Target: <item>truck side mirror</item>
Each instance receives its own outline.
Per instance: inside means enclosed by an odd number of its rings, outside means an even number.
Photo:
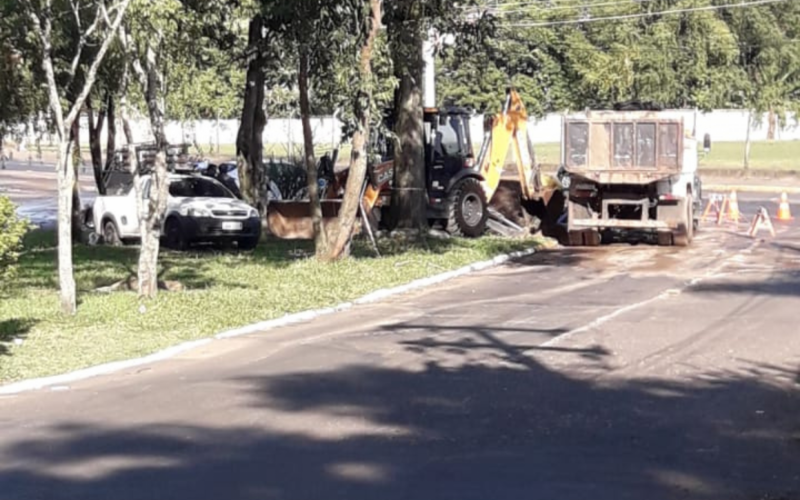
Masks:
[[[703,143],[704,150],[706,154],[710,152],[711,146],[711,137],[709,133],[705,133]]]

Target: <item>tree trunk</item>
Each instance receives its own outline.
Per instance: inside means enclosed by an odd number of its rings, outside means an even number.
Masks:
[[[774,141],[776,137],[777,123],[777,115],[771,107],[768,112],[768,130],[767,137],[768,141]]]
[[[323,216],[320,197],[316,161],[310,117],[309,86],[308,77],[309,70],[308,49],[302,47],[300,55],[300,64],[298,76],[299,96],[303,134],[304,150],[304,161],[307,172],[308,187],[311,210],[312,224],[315,237],[315,248],[317,257],[323,258],[327,252],[327,236],[323,221]]]
[[[748,170],[750,166],[751,137],[752,121],[752,111],[749,110],[747,120],[747,127],[745,147],[744,160],[744,169]]]
[[[59,140],[57,164],[58,202],[58,252],[60,297],[61,309],[65,314],[74,315],[76,311],[76,287],[73,274],[72,239],[73,186],[75,182],[74,169],[70,164],[69,145],[71,141],[65,140],[68,136],[65,130],[58,135],[64,139]]]
[[[151,46],[146,53],[146,70],[141,71],[139,75],[143,88],[152,130],[158,152],[156,156],[151,175],[143,178],[136,169],[135,181],[139,218],[141,245],[138,267],[139,298],[154,299],[158,292],[158,260],[160,248],[160,238],[166,210],[168,191],[168,174],[166,160],[166,138],[164,128],[164,110],[162,106],[163,100],[158,97],[162,81],[156,65],[157,58]],[[144,194],[150,194],[145,200]]]
[[[112,92],[108,92],[106,107],[107,121],[106,119],[107,127],[106,160],[103,174],[110,169],[114,161],[116,146],[116,116],[115,97]],[[102,179],[100,184],[103,184]]]
[[[394,166],[395,170],[392,200],[392,226],[401,229],[422,229],[426,224],[425,210],[426,200],[425,188],[424,119],[422,96],[423,92],[422,85],[424,63],[422,50],[423,36],[419,20],[412,12],[410,19],[403,23],[398,22],[391,25],[395,68],[395,75],[399,81],[395,111],[396,120],[395,128],[398,144]]]
[[[245,94],[240,126],[237,137],[237,162],[242,194],[247,201],[258,208],[263,217],[266,213],[266,175],[263,168],[263,131],[266,124],[266,116],[264,112],[265,84],[264,66],[266,62],[262,54],[260,46],[263,40],[263,18],[259,15],[251,20],[249,30],[249,49],[252,53],[249,58],[245,87]]]
[[[78,118],[73,123],[71,129],[71,136],[73,141],[74,147],[72,151],[72,164],[73,174],[71,190],[72,194],[72,207],[71,211],[72,225],[72,237],[74,242],[80,242],[82,222],[81,211],[82,209],[80,195],[79,174],[79,169],[82,164],[82,153],[80,143],[80,124]]]
[[[338,217],[338,225],[334,239],[325,260],[332,261],[341,259],[349,254],[349,250],[359,206],[362,201],[361,194],[368,165],[367,146],[370,130],[371,109],[373,97],[372,80],[372,59],[375,43],[381,23],[382,16],[381,7],[381,0],[371,0],[371,29],[369,35],[361,49],[360,58],[360,83],[361,89],[355,103],[355,112],[358,122],[358,129],[354,135],[350,166],[343,204]],[[369,222],[363,221],[364,225]]]
[[[98,192],[101,196],[106,194],[103,180],[104,168],[102,157],[101,138],[101,132],[104,125],[106,110],[102,108],[98,114],[96,124],[95,122],[94,111],[89,100],[87,102],[87,110],[89,130],[90,151],[91,155],[94,176]]]
[[[123,133],[125,137],[127,146],[134,143],[134,138],[132,129],[130,123],[130,113],[129,106],[126,95],[123,91],[120,97],[120,117],[123,129]]]

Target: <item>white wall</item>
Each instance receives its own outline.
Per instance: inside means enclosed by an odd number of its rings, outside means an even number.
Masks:
[[[683,116],[688,127],[692,128],[696,122],[696,130],[699,140],[708,132],[714,142],[744,141],[746,136],[748,115],[747,111],[731,110],[717,110],[707,113],[696,113],[692,110],[675,110]],[[221,144],[226,145],[235,144],[238,130],[238,120],[205,120],[185,123],[168,122],[166,128],[168,141],[175,143],[195,141],[206,150],[211,145]],[[286,146],[293,144],[297,149],[302,146],[302,127],[299,119],[270,119],[264,129],[264,143]],[[534,144],[561,142],[561,114],[551,114],[539,119],[531,118],[529,132]],[[312,128],[315,144],[322,146],[339,141],[342,123],[330,117],[312,118]],[[787,126],[777,131],[776,141],[800,140],[800,128],[792,116]],[[152,139],[148,120],[136,120],[131,123],[135,142],[146,142]],[[483,134],[483,116],[476,116],[471,122],[472,139],[475,144],[480,144]],[[752,141],[767,140],[767,119],[765,115],[759,124],[754,125],[751,133]],[[81,123],[81,142],[88,145],[88,125],[85,119]],[[35,134],[29,133],[27,139],[28,145],[35,142]],[[123,137],[121,124],[117,126],[118,137]],[[49,138],[45,135],[42,142],[47,143]],[[101,139],[105,145],[105,130]]]

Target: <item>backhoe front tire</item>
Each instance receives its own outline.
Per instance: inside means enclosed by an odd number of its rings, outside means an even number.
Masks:
[[[455,236],[461,236],[475,238],[482,236],[485,231],[488,218],[488,201],[479,180],[472,178],[467,178],[454,186],[448,198],[448,209],[447,232]]]

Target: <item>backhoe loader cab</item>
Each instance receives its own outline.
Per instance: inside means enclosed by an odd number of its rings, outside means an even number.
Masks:
[[[470,112],[461,108],[447,108],[443,109],[427,108],[424,115],[424,133],[426,172],[426,182],[428,205],[428,219],[433,222],[441,220],[449,233],[473,237],[481,236],[485,230],[488,216],[488,201],[485,193],[481,186],[482,178],[476,163],[470,133]]]

